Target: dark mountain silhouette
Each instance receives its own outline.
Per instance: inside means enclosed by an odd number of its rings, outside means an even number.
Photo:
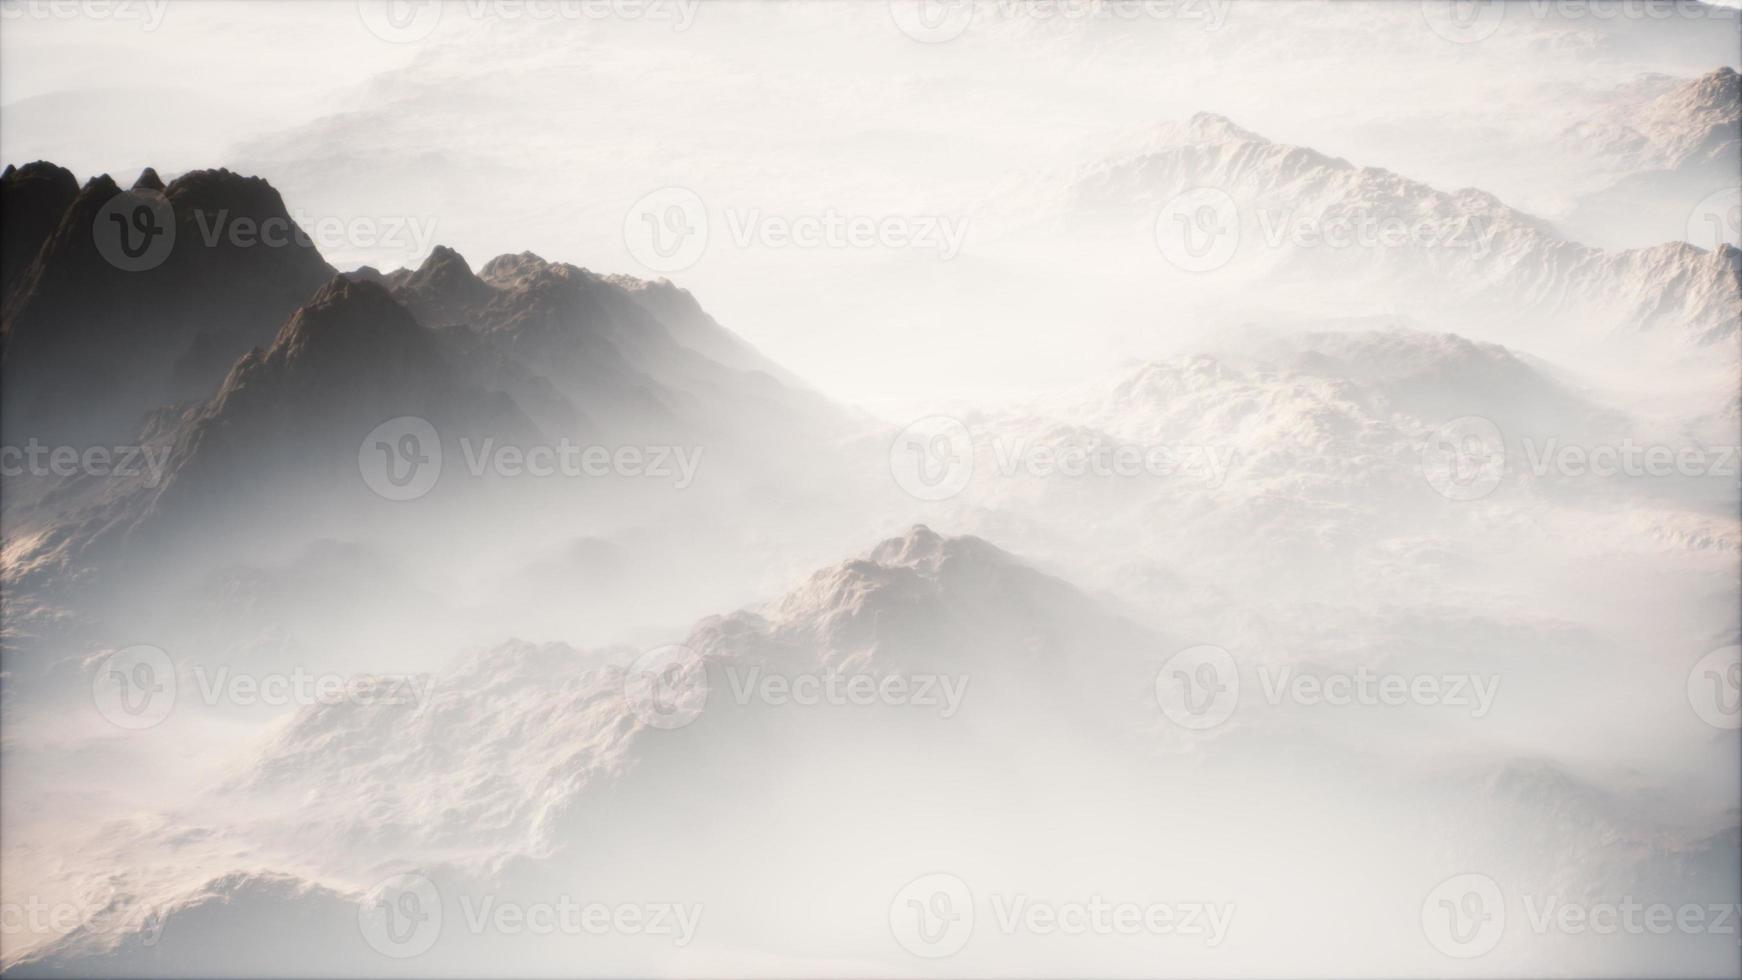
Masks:
[[[107,175],[92,179],[78,192],[33,260],[20,274],[3,311],[6,442],[36,438],[57,444],[126,439],[136,431],[144,414],[163,404],[207,397],[238,355],[270,340],[278,325],[334,272],[296,228],[276,190],[263,180],[220,170],[195,171],[164,185],[150,169],[125,193]],[[173,240],[154,264],[148,249],[143,267],[130,272],[105,255],[99,235],[115,235],[115,215],[132,216],[138,228],[140,207],[173,221]]]
[[[467,468],[481,445],[524,451],[558,445],[682,447],[706,461],[711,487],[792,487],[780,468],[817,470],[817,456],[791,453],[793,444],[828,446],[816,434],[840,434],[847,415],[721,326],[676,285],[599,274],[527,254],[498,257],[477,273],[451,248],[437,248],[418,268],[338,274],[298,234],[279,195],[266,182],[220,170],[190,173],[165,184],[149,169],[126,191],[100,176],[75,193],[4,308],[5,442],[147,447],[160,455],[154,473],[9,477],[4,513],[22,545],[6,576],[11,597],[62,596],[100,581],[148,589],[161,570],[265,552],[301,537],[372,533],[422,541],[454,504],[484,500],[584,511],[598,495],[640,495],[652,484],[610,480],[497,480],[495,470]],[[406,416],[434,429],[443,461],[438,484],[405,506],[373,484],[366,456],[377,426]],[[135,230],[156,214],[173,223],[175,243],[157,264],[131,271],[101,235],[116,213]],[[256,239],[277,222],[276,245]]]
[[[15,283],[59,225],[63,215],[78,193],[78,183],[71,172],[50,163],[38,161],[21,167],[8,166],[0,177],[0,304],[10,294]]]
[[[537,430],[507,395],[468,387],[444,356],[436,336],[421,325],[380,286],[336,275],[284,324],[270,345],[242,355],[211,400],[182,412],[161,414],[145,437],[168,454],[161,482],[140,479],[118,488],[114,479],[75,477],[59,487],[32,513],[28,504],[13,508],[10,516],[28,526],[40,519],[54,529],[25,563],[52,575],[71,567],[160,554],[164,548],[209,546],[234,534],[271,534],[374,499],[359,472],[359,448],[376,425],[409,415],[428,421],[444,444],[468,436],[521,444],[539,439]]]
[[[496,257],[475,274],[461,255],[439,246],[420,268],[383,275],[372,269],[360,270],[353,278],[380,281],[428,327],[464,327],[463,332],[446,332],[453,343],[474,351],[460,360],[471,369],[491,369],[492,375],[474,380],[503,385],[543,423],[560,425],[563,418],[589,418],[605,431],[625,437],[737,437],[758,427],[790,428],[838,418],[838,410],[703,312],[691,295],[666,281],[652,283],[624,276],[606,276],[527,253]],[[502,369],[504,361],[521,366],[523,378]]]

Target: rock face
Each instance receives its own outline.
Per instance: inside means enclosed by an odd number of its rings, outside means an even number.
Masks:
[[[44,244],[57,229],[64,214],[78,193],[78,183],[71,172],[50,163],[40,161],[20,167],[8,166],[0,177],[0,304],[9,296],[16,281],[34,260]]]
[[[1029,706],[1028,736],[1057,728],[1078,730],[1126,706],[1106,693],[1141,678],[1156,637],[1110,613],[1088,596],[979,538],[949,538],[918,526],[858,557],[826,567],[768,605],[701,620],[684,643],[699,673],[679,679],[694,721],[674,731],[625,694],[625,670],[605,657],[558,643],[509,642],[468,656],[423,684],[431,702],[311,705],[276,734],[224,789],[243,796],[300,795],[328,786],[300,817],[342,836],[364,830],[353,823],[363,809],[395,827],[403,840],[464,849],[486,843],[529,854],[586,851],[589,840],[565,836],[603,794],[623,802],[628,791],[664,797],[685,793],[700,753],[718,762],[717,778],[729,778],[746,760],[781,753],[783,738],[808,730],[813,737],[864,736],[865,729],[835,730],[823,713],[798,718],[732,697],[752,671],[789,676],[832,673],[964,678],[954,710],[987,722]],[[872,725],[930,724],[947,706],[918,703],[857,719]],[[427,800],[457,798],[456,786],[489,786],[458,810],[428,808]],[[927,730],[956,744],[948,727]],[[350,799],[350,786],[369,799]]]
[[[359,472],[359,453],[367,435],[385,421],[408,416],[426,421],[444,445],[468,436],[524,444],[537,441],[536,429],[508,396],[467,386],[445,357],[435,334],[423,327],[379,285],[336,275],[288,319],[269,345],[241,356],[210,400],[182,412],[161,414],[146,434],[165,456],[162,480],[101,481],[72,479],[36,506],[14,504],[12,518],[54,528],[26,553],[26,565],[64,571],[77,566],[120,567],[166,548],[214,548],[239,534],[267,535],[337,518],[374,499]]]
[[[1618,170],[1678,170],[1686,168],[1703,168],[1735,157],[1742,134],[1742,78],[1732,67],[1724,66],[1698,78],[1678,82],[1651,75],[1635,87],[1637,94],[1620,102],[1610,114],[1572,126],[1564,137],[1588,151],[1593,149],[1612,158]],[[1728,176],[1734,178],[1733,166]]]
[[[171,489],[204,467],[265,464],[268,453],[354,452],[361,435],[385,419],[411,414],[438,424],[462,419],[489,399],[464,389],[438,349],[435,338],[378,286],[335,276],[284,324],[269,347],[252,351],[238,360],[213,399],[190,417],[171,461]]]
[[[206,397],[240,354],[270,340],[278,325],[334,273],[292,222],[278,193],[263,180],[216,169],[185,174],[166,186],[149,169],[125,192],[107,175],[92,179],[66,204],[53,230],[10,288],[3,316],[5,421],[8,443],[34,437],[59,444],[126,439],[136,433],[144,414],[164,404]],[[52,203],[53,192],[42,190],[30,198],[37,223]],[[64,188],[65,176],[49,179],[38,164],[39,181]],[[16,232],[28,248],[29,222]]]
[[[1742,77],[1728,65],[1695,79],[1672,83],[1650,75],[1607,114],[1571,128],[1564,136],[1569,144],[1597,155],[1615,175],[1609,185],[1579,198],[1564,220],[1571,231],[1601,243],[1645,244],[1687,238],[1707,247],[1725,226],[1726,207],[1735,207],[1737,175],[1742,169]],[[1736,226],[1732,219],[1726,227],[1733,234]]]
[[[502,386],[542,424],[561,428],[571,419],[586,419],[603,431],[626,437],[735,437],[758,426],[787,429],[837,417],[836,410],[795,378],[706,315],[690,294],[664,281],[651,283],[624,276],[605,276],[527,253],[492,258],[476,275],[458,252],[439,246],[419,269],[377,276],[420,321],[433,328],[459,327],[447,334],[450,343],[468,352],[456,359],[478,382]]]
[[[192,419],[170,462],[174,474],[199,466],[210,453],[254,467],[262,451],[290,449],[316,455],[342,472],[354,471],[356,449],[363,434],[384,420],[406,416],[425,419],[447,436],[481,432],[519,441],[530,437],[534,428],[507,395],[469,387],[443,352],[438,338],[379,286],[336,275],[284,324],[269,347],[249,352],[236,363],[215,396]]]
[[[434,429],[452,472],[483,446],[521,452],[560,444],[682,446],[720,472],[767,476],[760,459],[793,460],[782,437],[817,430],[842,417],[838,410],[714,321],[687,292],[669,284],[606,276],[525,254],[494,259],[478,275],[452,248],[437,248],[419,268],[336,274],[299,232],[270,184],[221,170],[193,172],[166,183],[148,169],[125,192],[107,176],[75,189],[67,172],[35,163],[6,175],[6,207],[24,215],[6,231],[23,243],[42,235],[37,255],[20,272],[4,312],[4,435],[6,444],[148,446],[163,462],[151,475],[9,479],[6,512],[13,527],[34,534],[9,570],[9,584],[53,590],[95,568],[113,568],[175,541],[180,554],[304,533],[330,533],[382,503],[360,471],[366,436],[388,420],[411,418]],[[616,492],[623,482],[520,480],[493,491],[575,508],[581,489]],[[472,491],[489,481],[454,477],[432,499]]]

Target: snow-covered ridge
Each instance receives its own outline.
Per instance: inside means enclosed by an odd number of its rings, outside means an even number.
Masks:
[[[1154,236],[1200,234],[1227,254],[1193,267],[1347,282],[1347,288],[1396,293],[1417,304],[1449,303],[1463,311],[1519,321],[1520,329],[1541,329],[1545,317],[1586,335],[1647,333],[1664,336],[1671,345],[1720,349],[1737,335],[1742,284],[1742,252],[1727,246],[1710,251],[1676,240],[1641,249],[1608,251],[1565,239],[1546,220],[1515,209],[1480,189],[1441,190],[1379,167],[1361,166],[1310,148],[1272,142],[1216,114],[1200,113],[1186,122],[1158,127],[1146,144],[1081,169],[1070,177],[1053,206],[1054,219],[1070,227],[1082,222],[1130,224],[1135,214]],[[1190,228],[1174,229],[1169,217],[1195,222]]]

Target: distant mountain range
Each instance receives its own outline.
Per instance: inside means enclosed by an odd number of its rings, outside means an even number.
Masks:
[[[1211,264],[1231,272],[1336,282],[1423,311],[1446,308],[1534,331],[1551,321],[1586,334],[1656,335],[1672,351],[1728,351],[1742,324],[1742,251],[1727,245],[1709,251],[1675,239],[1639,249],[1608,251],[1566,239],[1550,222],[1515,209],[1479,189],[1441,190],[1377,167],[1361,166],[1310,148],[1272,142],[1216,114],[1200,113],[1184,123],[1159,126],[1144,144],[1074,172],[1038,207],[1036,220],[1064,230],[1195,236],[1199,249],[1221,244],[1227,255]],[[1701,118],[1701,136],[1661,137],[1686,159],[1729,153],[1725,122]],[[1735,76],[1716,73],[1698,87],[1699,92],[1732,92]],[[1189,215],[1168,212],[1183,200],[1191,205]],[[1685,236],[1684,211],[1674,239]],[[1193,222],[1176,228],[1168,220]]]
[[[1739,206],[1734,192],[1742,165],[1742,76],[1727,66],[1688,82],[1652,76],[1632,85],[1607,115],[1572,126],[1562,137],[1569,146],[1596,157],[1613,176],[1611,185],[1581,197],[1562,221],[1569,233],[1602,244],[1655,242],[1696,235],[1721,237],[1699,240],[1703,246],[1742,232],[1741,219],[1726,211]],[[1729,228],[1713,226],[1728,221]]]

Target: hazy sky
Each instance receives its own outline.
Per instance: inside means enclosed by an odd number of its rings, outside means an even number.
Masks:
[[[173,2],[59,6],[6,1],[0,26],[0,147],[7,162],[51,158],[79,175],[224,166],[270,178],[304,223],[326,222],[323,250],[338,267],[416,263],[435,242],[456,246],[477,266],[498,253],[526,250],[604,271],[659,275],[625,245],[625,219],[648,194],[675,186],[698,196],[712,219],[705,251],[671,274],[724,323],[833,395],[882,408],[930,397],[974,398],[1084,380],[1134,352],[1133,336],[1159,341],[1194,326],[1157,310],[1149,295],[1115,298],[1069,250],[1011,253],[1001,229],[1063,188],[1070,172],[1142,141],[1152,127],[1207,109],[1257,132],[1447,186],[1476,185],[1542,214],[1564,205],[1578,171],[1563,160],[1557,134],[1617,88],[1649,70],[1690,77],[1737,58],[1734,36],[1697,21],[1557,16],[1544,5],[1514,5],[1492,35],[1470,44],[1447,38],[1443,11],[1403,2],[1367,5],[1180,0],[1122,5],[987,3],[973,9],[882,4],[452,3],[439,8],[351,3]],[[763,234],[770,220],[814,229],[837,237],[806,247]],[[844,241],[851,221],[896,224],[869,246]]]

